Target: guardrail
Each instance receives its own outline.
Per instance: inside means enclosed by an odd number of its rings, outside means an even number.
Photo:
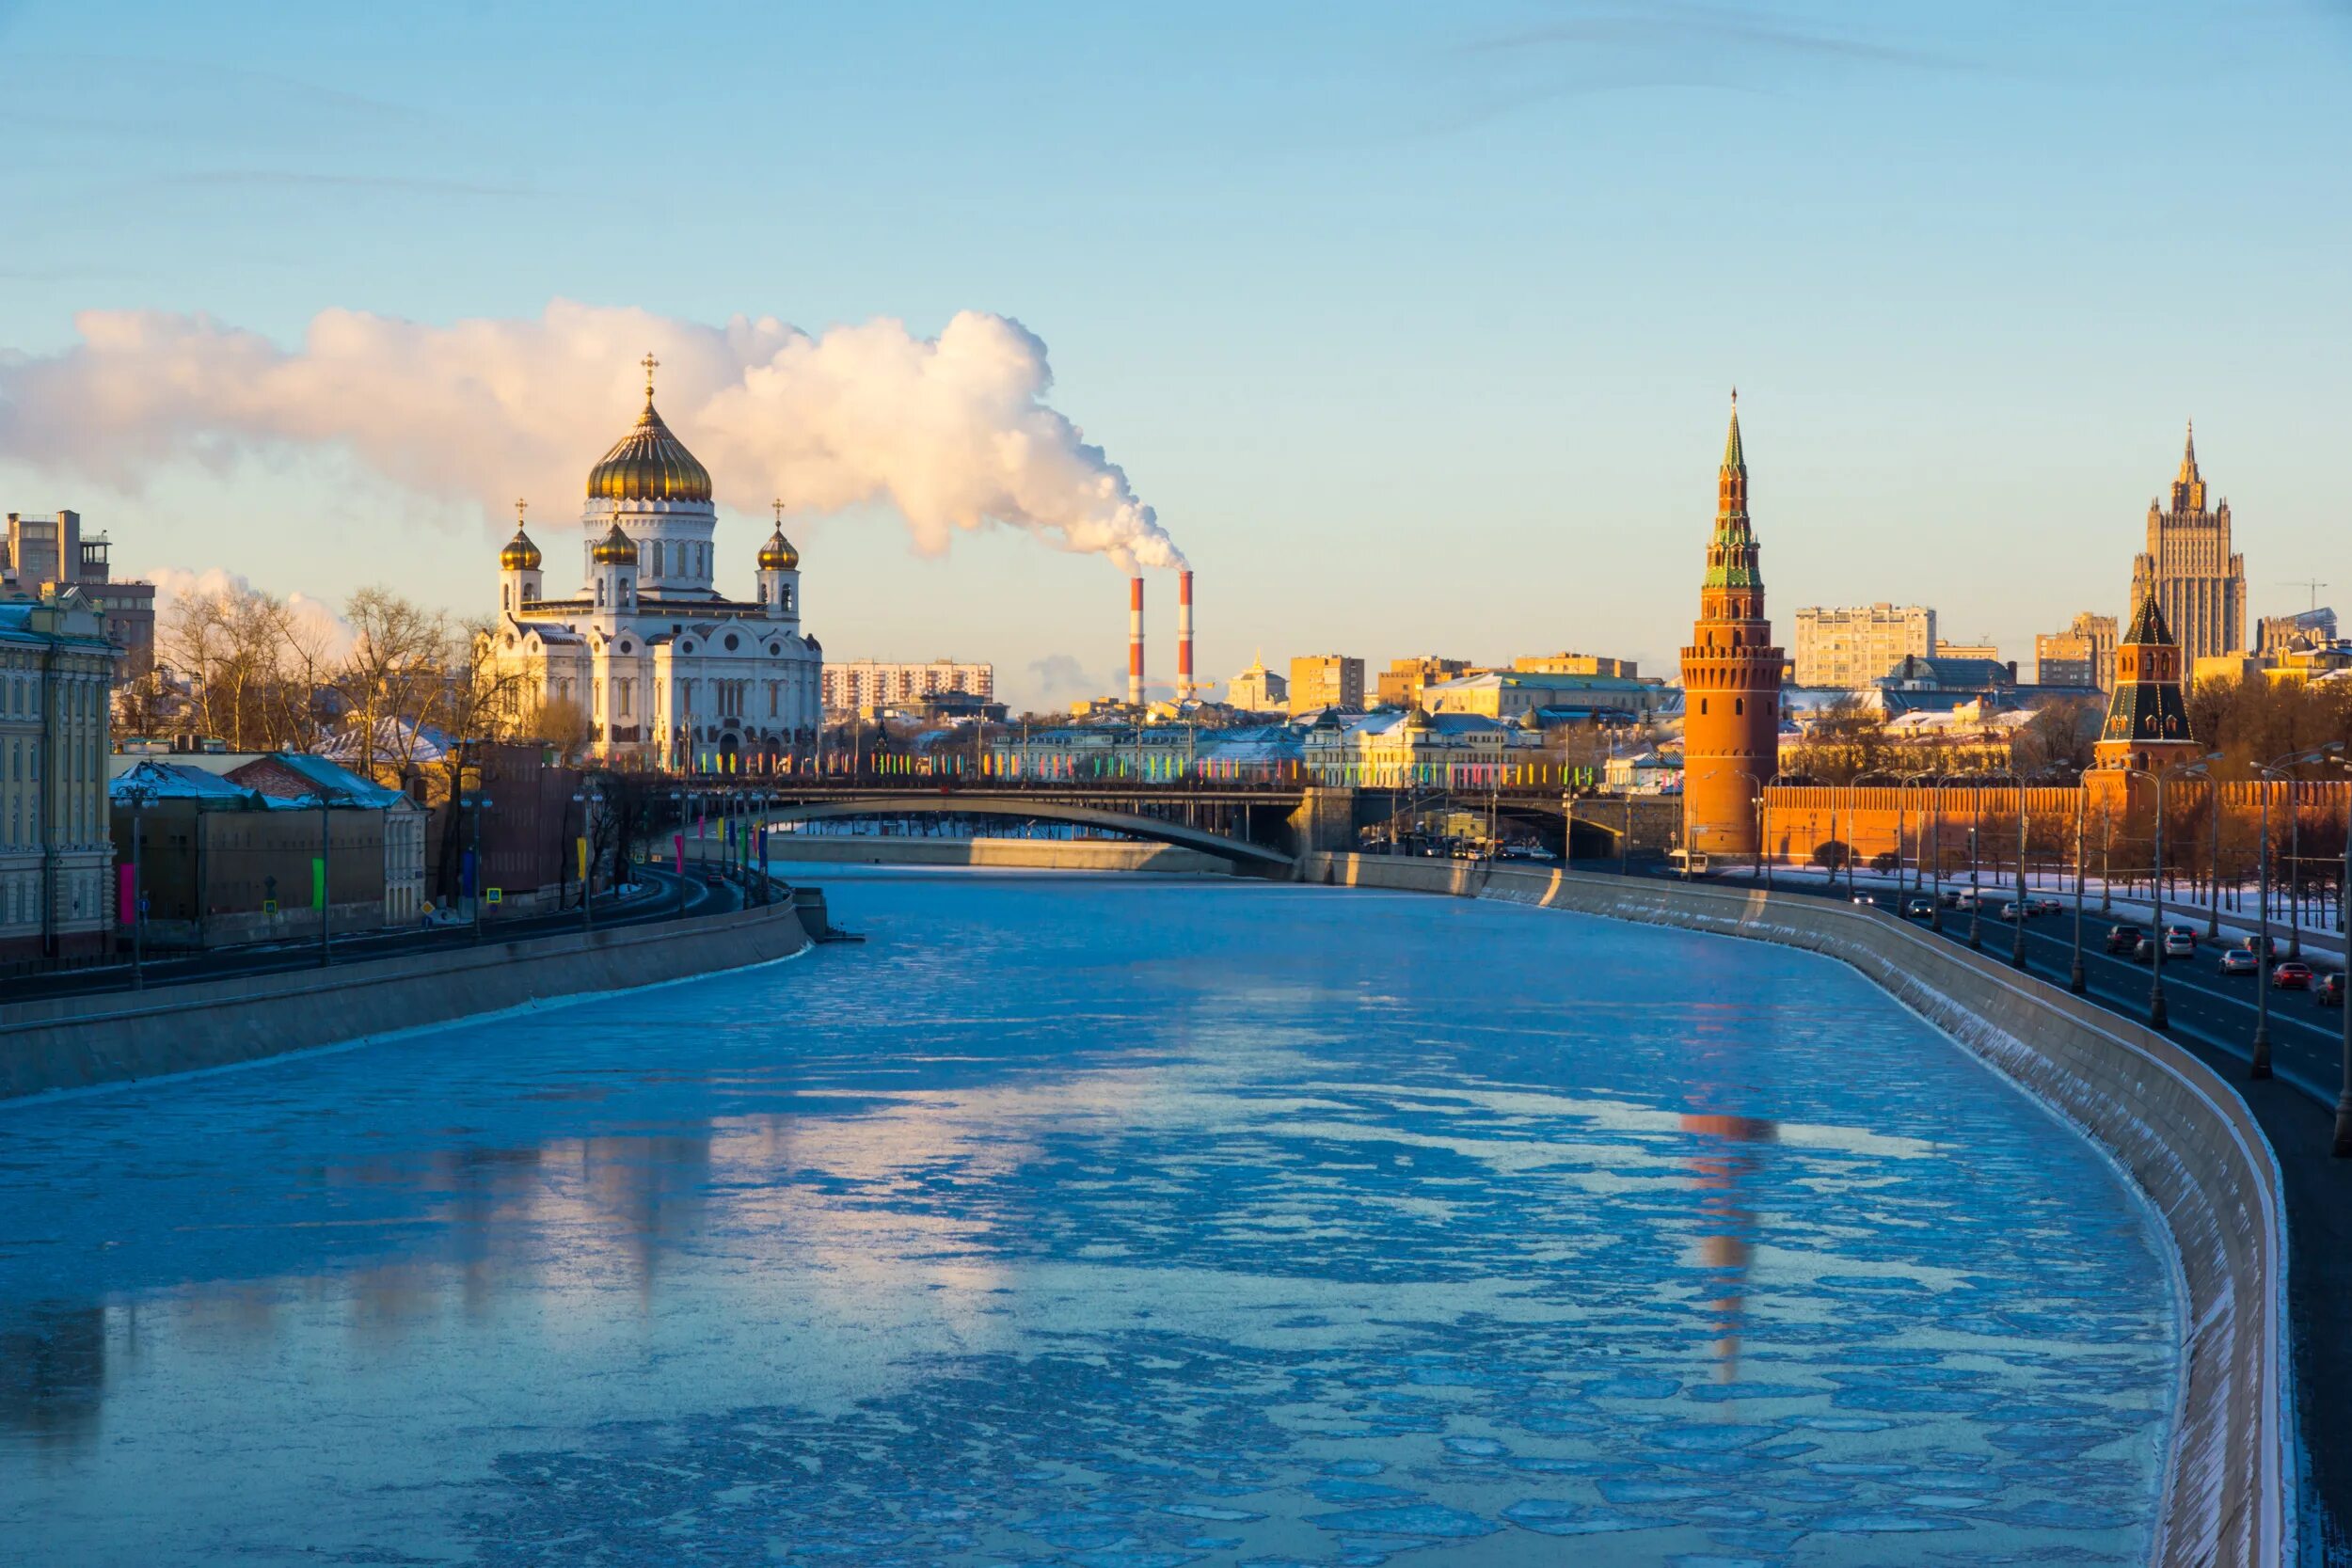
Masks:
[[[2169,1567],[2269,1568],[2295,1548],[2297,1473],[2286,1291],[2288,1244],[2280,1175],[2274,1153],[2244,1101],[2218,1075],[2165,1037],[2007,966],[1920,933],[1883,911],[1761,891],[1488,865],[1317,854],[1300,859],[1302,880],[1495,899],[1777,942],[1827,955],[1853,965],[2106,1149],[2149,1199],[2176,1255],[2184,1294],[2179,1398],[2151,1562]]]

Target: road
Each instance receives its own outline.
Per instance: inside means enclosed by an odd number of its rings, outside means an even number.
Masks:
[[[145,985],[150,989],[229,977],[320,968],[315,939],[224,948],[201,954],[151,957],[145,966]],[[331,959],[337,964],[441,948],[463,948],[477,941],[471,925],[459,925],[336,935],[330,942]],[[639,889],[629,895],[598,896],[594,912],[597,926],[623,926],[674,918],[678,914],[678,877],[658,868],[638,866]],[[131,965],[126,961],[28,976],[8,982],[0,993],[8,1001],[122,990],[129,987]],[[501,942],[579,930],[581,923],[577,906],[565,911],[485,918],[479,941]],[[742,907],[743,892],[732,883],[711,888],[696,874],[686,878],[686,914],[691,917],[726,912]]]

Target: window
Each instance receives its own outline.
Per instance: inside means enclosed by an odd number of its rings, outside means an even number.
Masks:
[[[649,571],[651,576],[660,577],[663,575],[664,567],[664,547],[662,542],[656,540],[650,546]]]
[[[1708,703],[1706,699],[1702,698],[1700,704],[1700,715],[1705,716],[1708,712]]]
[[[1744,716],[1744,700],[1740,698],[1735,698],[1735,716]]]
[[[616,711],[617,717],[625,719],[632,717],[633,700],[633,680],[624,678],[615,683],[617,706]]]

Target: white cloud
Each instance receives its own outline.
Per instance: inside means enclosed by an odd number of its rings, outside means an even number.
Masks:
[[[389,481],[427,495],[473,500],[500,529],[518,493],[556,518],[577,506],[587,468],[633,419],[642,393],[638,359],[650,349],[661,361],[659,402],[668,423],[711,469],[722,505],[763,514],[771,496],[816,515],[882,502],[903,515],[922,552],[945,552],[956,532],[993,523],[1025,530],[1061,549],[1107,555],[1122,566],[1175,567],[1184,558],[1116,465],[1043,400],[1052,381],[1044,343],[1014,320],[967,310],[928,340],[887,319],[808,334],[772,318],[734,318],[724,327],[558,300],[539,319],[473,320],[439,327],[340,309],[317,315],[295,352],[207,317],[151,311],[89,311],[76,318],[81,341],[54,356],[0,357],[0,456],[135,491],[153,466],[180,460],[222,467],[242,454],[277,449],[340,448]]]

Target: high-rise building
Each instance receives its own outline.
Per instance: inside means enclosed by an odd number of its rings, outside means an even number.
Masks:
[[[1980,639],[1973,643],[1937,639],[1932,651],[1934,657],[1945,659],[1969,659],[2000,663],[1998,645],[1988,639]]]
[[[1230,706],[1246,712],[1269,712],[1285,709],[1287,705],[1288,682],[1284,676],[1267,670],[1261,656],[1253,660],[1253,665],[1228,683],[1227,701]]]
[[[102,615],[108,640],[118,648],[116,682],[125,684],[144,678],[153,669],[155,634],[154,586],[147,581],[113,579],[110,568],[110,543],[104,534],[86,538],[78,513],[67,510],[49,517],[8,513],[6,586],[20,597],[38,599],[52,585],[78,586],[86,602]]]
[[[2153,593],[2185,660],[2242,653],[2247,650],[2247,600],[2243,556],[2232,552],[2232,516],[2226,498],[2208,509],[2206,488],[2195,454],[2192,422],[2168,508],[2153,499],[2147,516],[2147,549],[2135,558],[2131,596],[2136,607]]]
[[[944,658],[922,663],[894,663],[869,659],[825,664],[820,674],[821,705],[831,713],[847,713],[908,703],[922,698],[959,692],[986,702],[993,699],[993,676],[992,664],[961,662]]]
[[[2036,683],[2042,686],[2070,686],[2111,691],[2114,688],[2118,641],[2117,618],[2086,612],[2078,613],[2065,631],[2036,636]]]
[[[1925,657],[1936,652],[1936,611],[1931,607],[1879,603],[1861,607],[1836,608],[1806,607],[1795,611],[1794,679],[1802,687],[1866,689],[1908,657]]]
[[[1684,725],[1683,848],[1709,854],[1751,853],[1758,844],[1757,800],[1766,783],[1776,772],[1782,650],[1772,644],[1756,541],[1747,510],[1747,479],[1735,395],[1724,455],[1719,472],[1718,512],[1707,555],[1707,569],[1692,642],[1680,653],[1685,696]]]
[[[1365,664],[1361,658],[1334,654],[1294,657],[1289,665],[1289,711],[1294,715],[1313,715],[1327,708],[1361,711],[1364,707]]]
[[[1433,656],[1393,659],[1388,669],[1377,675],[1375,695],[1380,705],[1410,708],[1422,705],[1422,691],[1427,685],[1468,673],[1474,668],[1470,661]]]
[[[2119,642],[2116,685],[2101,735],[2094,747],[2096,769],[2112,772],[2129,768],[2154,772],[2191,757],[2200,750],[2193,736],[2183,693],[2184,660],[2157,597],[2151,594],[2140,600],[2131,626]]]

